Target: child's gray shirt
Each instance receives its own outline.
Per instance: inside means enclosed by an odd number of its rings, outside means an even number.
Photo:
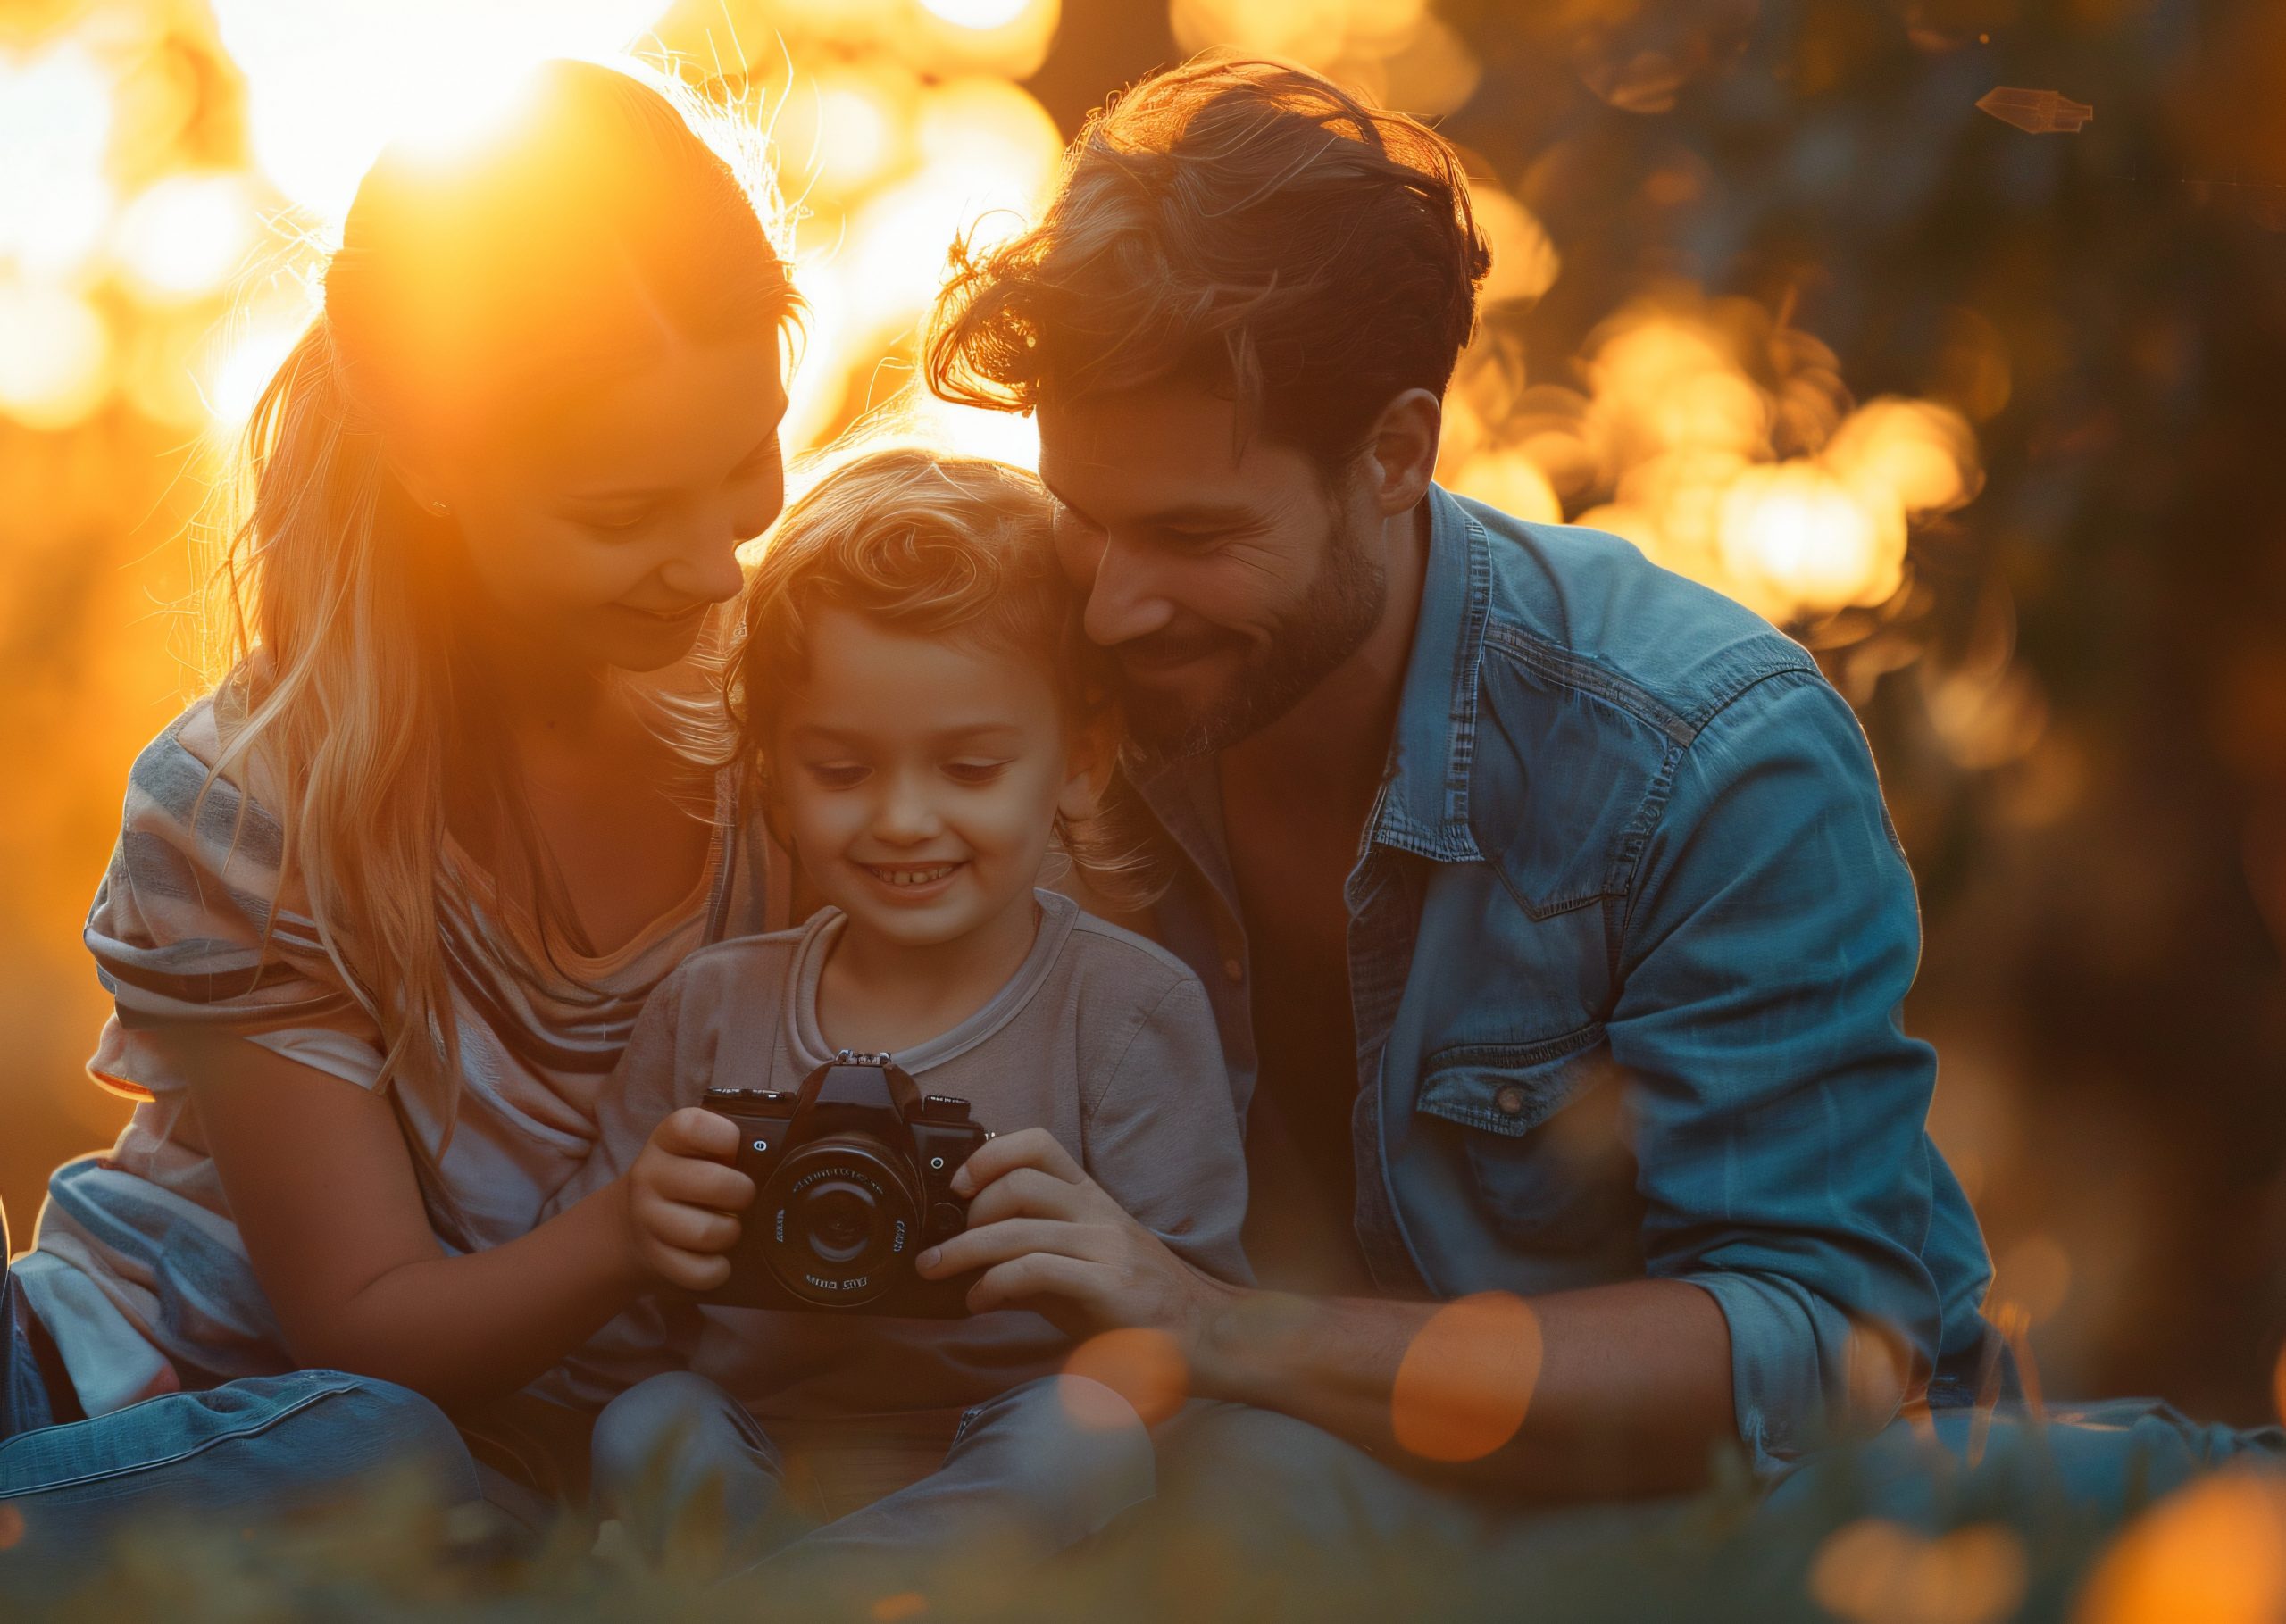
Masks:
[[[1240,1124],[1206,993],[1190,970],[1157,945],[1086,913],[1062,894],[1039,891],[1040,927],[1024,964],[985,1006],[943,1035],[894,1056],[926,1092],[969,1099],[978,1123],[997,1133],[1045,1127],[1116,1203],[1191,1265],[1228,1282],[1249,1281],[1239,1238],[1247,1195]],[[947,1408],[972,1403],[1059,1367],[1069,1343],[1039,1315],[1008,1310],[955,1321],[708,1307],[697,1312],[665,1294],[620,1317],[542,1385],[552,1395],[593,1403],[642,1376],[688,1362],[764,1414],[804,1416]],[[870,1048],[861,1030],[829,1045],[816,1017],[819,979],[844,916],[828,907],[796,930],[725,941],[691,954],[654,993],[598,1104],[597,1145],[580,1174],[555,1198],[558,1211],[627,1170],[660,1120],[716,1087],[793,1090],[838,1047]]]

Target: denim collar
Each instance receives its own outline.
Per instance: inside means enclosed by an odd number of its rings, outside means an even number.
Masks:
[[[1449,493],[1432,483],[1429,493],[1430,541],[1414,631],[1388,761],[1362,845],[1380,845],[1445,862],[1482,861],[1468,821],[1469,772],[1477,722],[1479,670],[1491,595],[1489,542],[1484,531]],[[1228,879],[1214,755],[1175,762],[1136,778],[1137,787],[1160,820],[1190,852],[1235,912],[1234,888]]]
[[[1429,495],[1430,541],[1414,633],[1382,788],[1367,826],[1369,841],[1446,862],[1482,861],[1468,820],[1469,778],[1477,724],[1480,667],[1491,596],[1489,548],[1485,532],[1448,492],[1432,484]]]

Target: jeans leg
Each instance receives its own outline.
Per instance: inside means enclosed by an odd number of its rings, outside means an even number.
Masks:
[[[1415,1480],[1330,1432],[1281,1413],[1229,1403],[1193,1400],[1156,1431],[1160,1495],[1147,1519],[1157,1531],[1202,1535],[1224,1543],[1351,1553],[1421,1540],[1464,1541],[1483,1537],[1487,1512],[1473,1496]]]
[[[1843,1492],[1858,1497],[1873,1513],[1921,1526],[1934,1526],[1964,1478],[2016,1493],[2057,1492],[2109,1522],[2122,1520],[2205,1472],[2225,1464],[2286,1468],[2286,1437],[2276,1427],[2246,1429],[2192,1422],[2164,1400],[2132,1397],[2082,1404],[2058,1403],[2036,1420],[2021,1406],[2003,1404],[1985,1414],[1966,1408],[1940,1410],[1923,1421],[1898,1420],[1870,1440],[1810,1456],[1778,1481],[1767,1497],[1770,1510],[1780,1512]]]
[[[591,1443],[591,1505],[598,1519],[617,1519],[651,1562],[720,1572],[759,1560],[798,1536],[804,1528],[787,1495],[780,1455],[754,1416],[730,1395],[703,1376],[680,1371],[653,1377],[619,1395],[597,1416]]]
[[[55,1418],[31,1340],[28,1307],[5,1263],[4,1214],[0,1214],[0,1443],[16,1435],[53,1424]]]
[[[335,1371],[308,1370],[276,1377],[241,1379],[208,1390],[163,1395],[93,1419],[21,1433],[0,1442],[0,1495],[24,1519],[21,1537],[5,1560],[46,1564],[95,1556],[119,1525],[155,1513],[235,1516],[287,1512],[327,1499],[384,1468],[408,1465],[430,1472],[448,1503],[471,1503],[480,1497],[474,1468],[449,1420],[429,1400],[396,1385]]]
[[[1060,1376],[1034,1379],[969,1411],[942,1467],[928,1478],[809,1535],[763,1567],[767,1574],[826,1572],[889,1588],[889,1575],[926,1570],[949,1559],[975,1556],[1006,1569],[1039,1562],[1086,1538],[1154,1493],[1155,1478],[1149,1434],[1125,1399],[1101,1384],[1081,1377]]]

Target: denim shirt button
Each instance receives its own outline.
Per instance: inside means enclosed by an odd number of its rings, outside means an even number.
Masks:
[[[1235,957],[1230,957],[1223,961],[1222,968],[1226,978],[1234,983],[1242,980],[1244,976],[1244,968],[1240,960]]]
[[[1519,1085],[1510,1084],[1501,1087],[1496,1095],[1494,1103],[1500,1112],[1512,1117],[1520,1114],[1524,1106],[1524,1091]]]

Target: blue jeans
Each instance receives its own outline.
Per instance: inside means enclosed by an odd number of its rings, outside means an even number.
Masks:
[[[232,1381],[210,1389],[163,1395],[93,1419],[77,1419],[76,1400],[51,1391],[33,1352],[32,1326],[0,1255],[0,1498],[22,1518],[21,1536],[0,1557],[0,1577],[66,1568],[96,1555],[113,1535],[136,1520],[180,1511],[205,1517],[284,1512],[329,1497],[382,1468],[408,1464],[432,1473],[439,1490],[455,1503],[479,1498],[477,1471],[451,1422],[430,1401],[393,1384],[336,1371],[313,1370]]]
[[[591,1442],[592,1497],[597,1515],[619,1519],[646,1555],[660,1560],[674,1530],[696,1517],[720,1520],[724,1570],[759,1564],[773,1582],[851,1580],[888,1590],[892,1574],[922,1572],[947,1559],[986,1550],[1004,1564],[1042,1561],[1090,1536],[1154,1493],[1153,1454],[1147,1431],[1123,1398],[1085,1377],[1047,1377],[1005,1392],[964,1412],[941,1469],[918,1482],[812,1532],[788,1502],[782,1461],[761,1421],[717,1385],[691,1372],[654,1377],[614,1398],[597,1417]]]
[[[1574,1547],[1583,1539],[1633,1535],[1676,1525],[1690,1512],[1689,1496],[1574,1505],[1523,1505],[1415,1478],[1335,1436],[1281,1413],[1227,1403],[1194,1402],[1156,1432],[1158,1496],[1148,1515],[1155,1527],[1214,1537],[1250,1551],[1285,1552],[1305,1547],[1356,1557],[1394,1547],[1448,1549],[1461,1562],[1490,1550],[1516,1554]],[[2073,1503],[2115,1521],[2205,1471],[2232,1462],[2286,1467],[2286,1435],[2274,1427],[2249,1429],[2193,1423],[2160,1401],[2132,1398],[2051,1409],[2045,1425],[2034,1423],[2020,1405],[2003,1404],[1981,1423],[1971,1409],[1940,1410],[1924,1428],[1901,1419],[1863,1444],[1811,1454],[1765,1484],[1761,1515],[1776,1516],[1829,1495],[1847,1495],[1864,1512],[1936,1527],[1941,1488],[1968,1469],[1985,1483],[2025,1493],[2053,1487]]]

